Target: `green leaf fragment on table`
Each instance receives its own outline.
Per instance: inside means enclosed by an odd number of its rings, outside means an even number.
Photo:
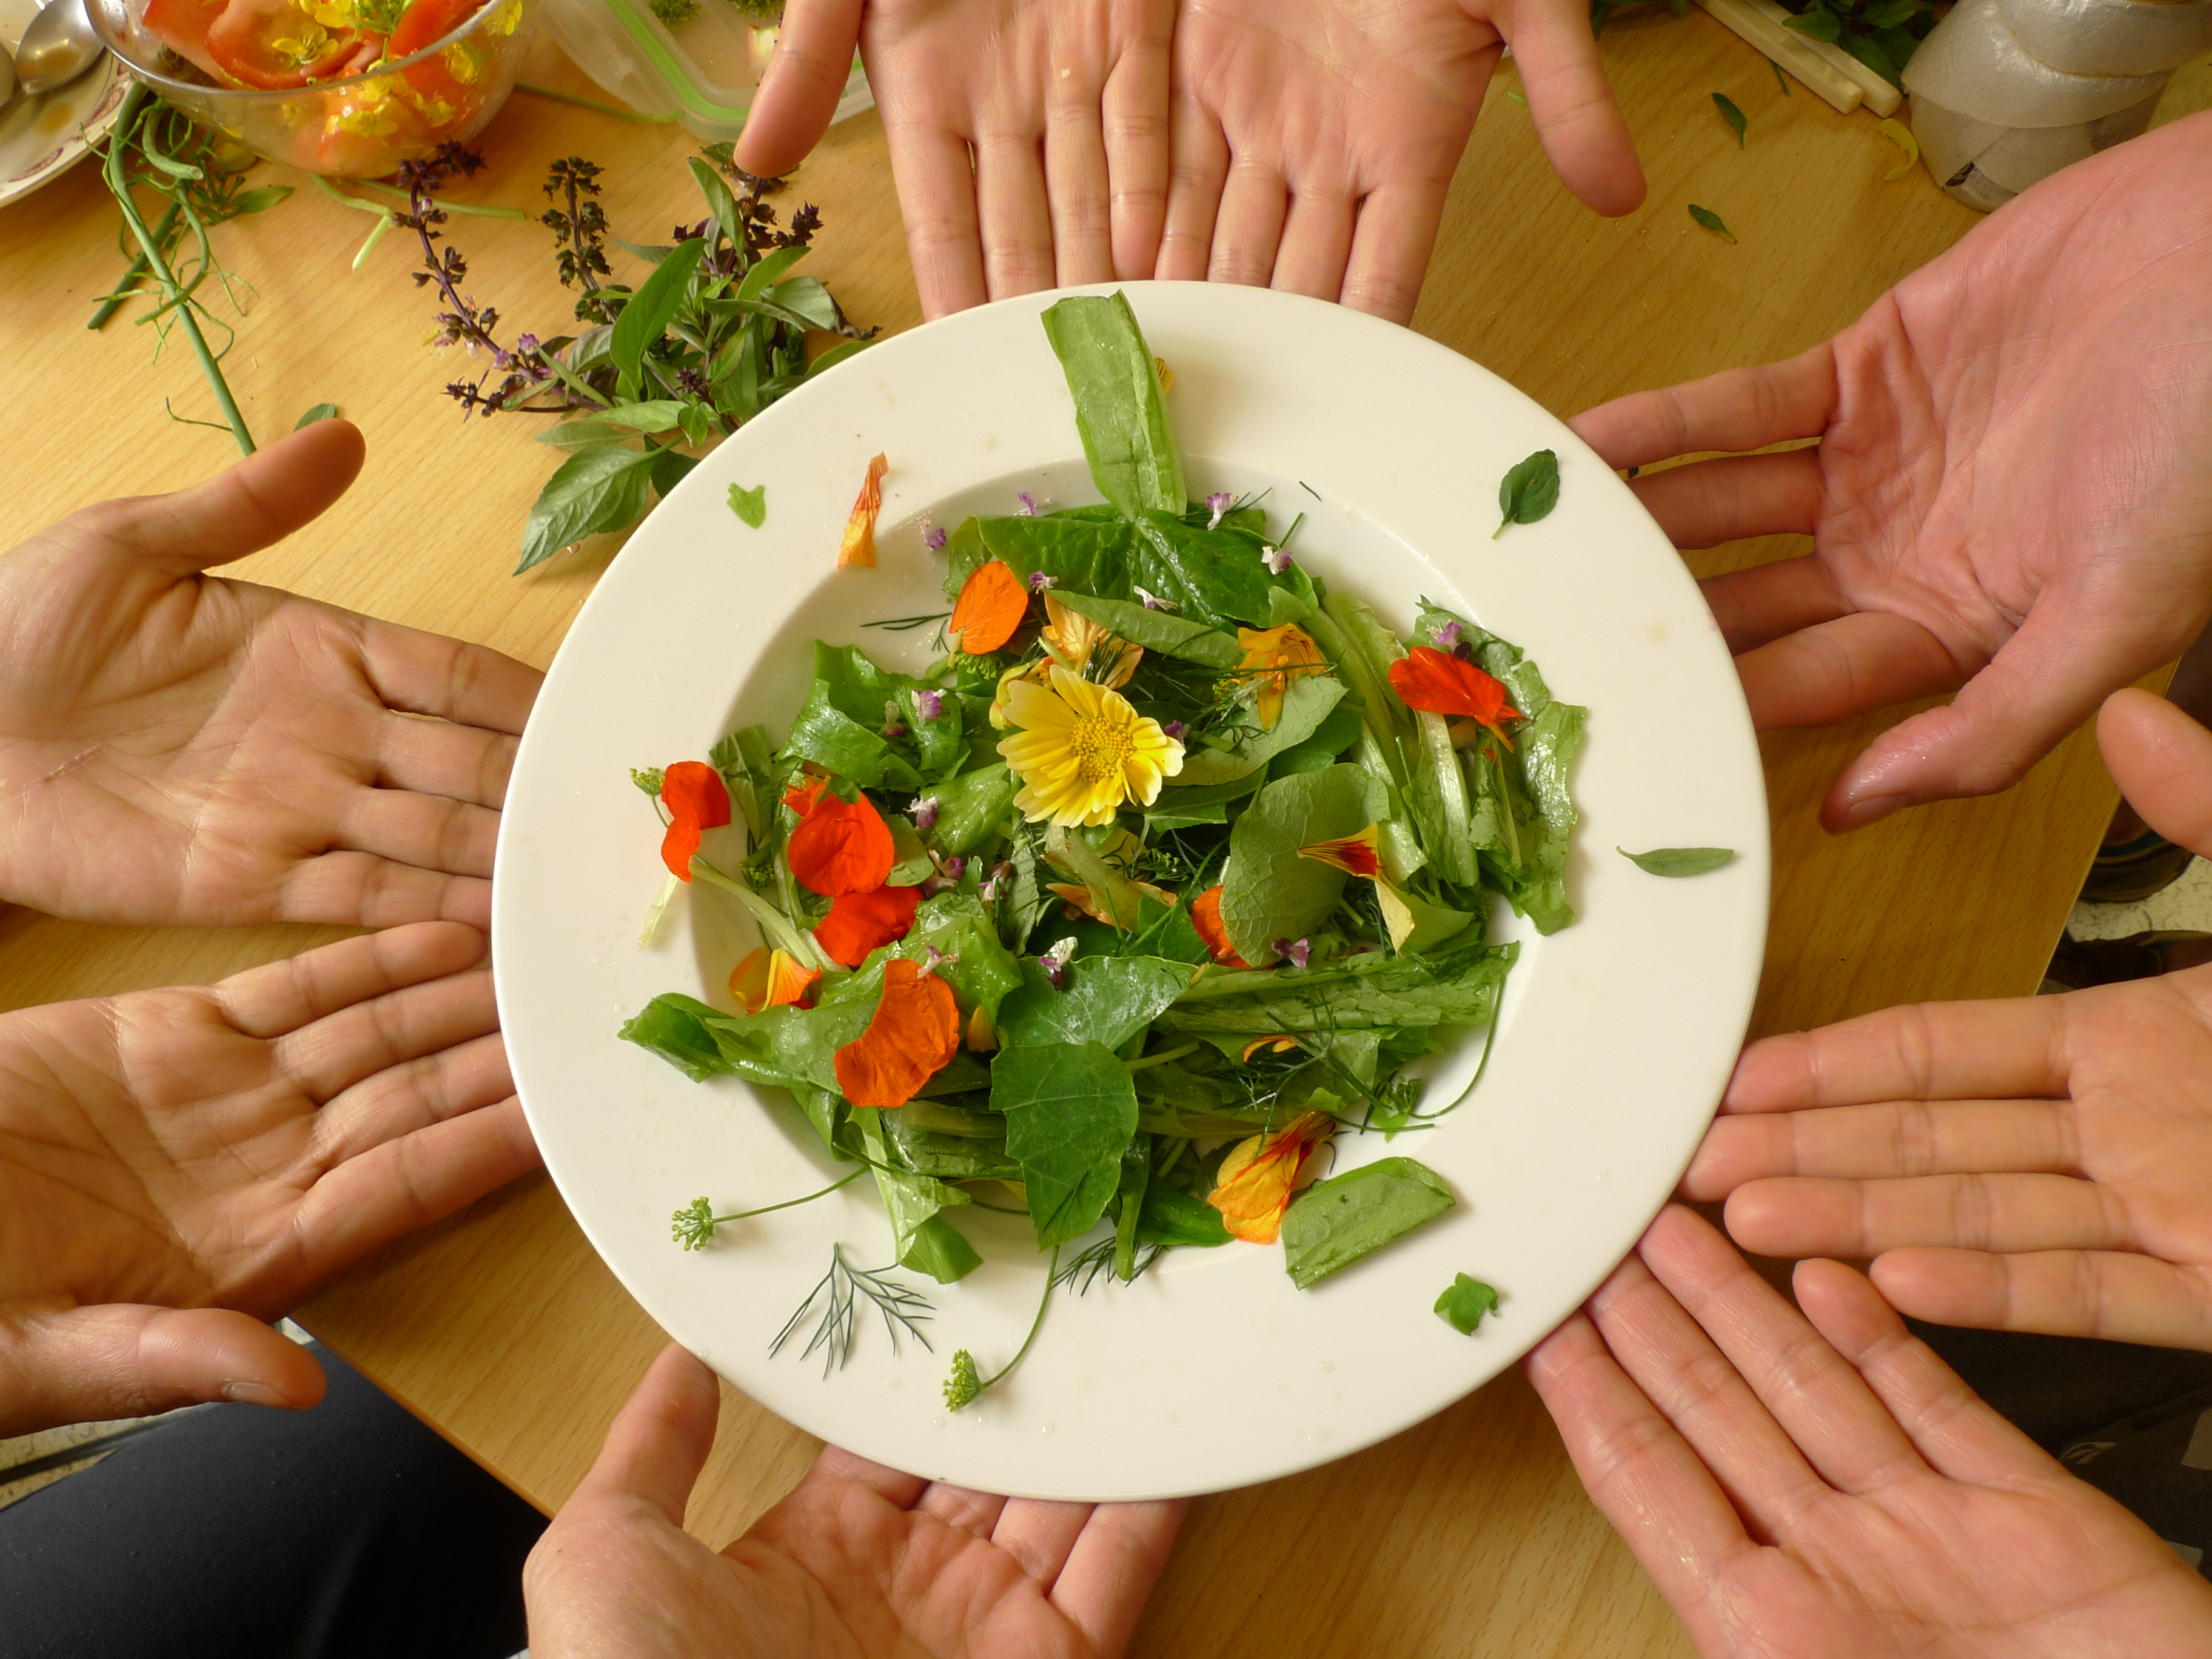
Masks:
[[[1783,94],[1786,97],[1793,95],[1787,78],[1778,63],[1770,58],[1768,61],[1771,68],[1773,71]]]
[[[764,483],[747,489],[733,482],[729,487],[728,503],[731,509],[742,522],[750,528],[757,530],[763,526],[766,513]]]
[[[549,479],[529,512],[517,574],[526,571],[586,536],[628,528],[643,514],[655,463],[665,452],[641,451],[613,443],[591,446],[574,452]]]
[[[1694,876],[1720,868],[1730,861],[1734,855],[1734,849],[1713,848],[1665,848],[1633,854],[1619,847],[1615,849],[1650,875],[1674,878]]]
[[[1302,1290],[1453,1208],[1456,1201],[1440,1176],[1410,1158],[1391,1157],[1318,1182],[1296,1200],[1285,1215],[1281,1233],[1286,1271]]]
[[[1711,94],[1712,100],[1724,119],[1738,136],[1740,149],[1747,147],[1747,120],[1743,112],[1724,94],[1717,92]]]
[[[1119,1187],[1122,1152],[1136,1132],[1138,1107],[1132,1076],[1112,1050],[1093,1042],[1079,1045],[1053,1043],[1004,1049],[990,1066],[992,1107],[1006,1115],[1006,1150],[1023,1166],[1025,1193],[1042,1249],[1076,1238],[1097,1223]]]
[[[1486,1314],[1494,1313],[1499,1304],[1499,1295],[1494,1288],[1461,1272],[1437,1299],[1432,1310],[1462,1335],[1473,1334]]]
[[[295,431],[321,421],[337,417],[339,412],[336,404],[325,402],[314,404],[304,413],[295,425]]]
[[[1561,487],[1557,453],[1548,449],[1536,452],[1509,470],[1501,482],[1498,495],[1502,520],[1492,536],[1496,540],[1510,525],[1535,523],[1548,515],[1557,505]]]
[[[1690,204],[1688,207],[1689,215],[1698,226],[1734,245],[1738,240],[1718,214],[1698,204]]]

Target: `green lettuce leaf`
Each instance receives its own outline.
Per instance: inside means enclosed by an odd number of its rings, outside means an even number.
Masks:
[[[1362,768],[1345,763],[1267,783],[1254,798],[1232,827],[1221,906],[1223,926],[1237,951],[1248,962],[1262,965],[1275,960],[1275,940],[1305,937],[1326,919],[1340,900],[1346,877],[1335,866],[1299,856],[1300,848],[1355,834],[1382,817],[1381,791]]]
[[[1063,606],[1093,618],[1117,635],[1149,649],[1224,671],[1237,668],[1243,660],[1243,649],[1234,635],[1173,613],[1146,609],[1141,604],[1061,590],[1054,594]]]
[[[1028,1203],[1042,1249],[1077,1238],[1097,1222],[1118,1188],[1122,1153],[1137,1131],[1137,1100],[1129,1073],[1110,1049],[1095,1042],[1012,1048],[1001,1051],[991,1067],[993,1108],[1006,1114],[1006,1151],[1022,1164]]]
[[[1152,356],[1125,296],[1117,292],[1110,296],[1071,296],[1046,309],[1041,316],[1045,332],[1063,369],[1075,406],[1078,429],[1094,481],[1103,496],[1131,520],[1148,512],[1182,513],[1187,504],[1182,465]]]
[[[1412,1158],[1393,1156],[1317,1183],[1297,1199],[1285,1216],[1282,1229],[1285,1267],[1301,1290],[1452,1208],[1455,1201],[1442,1177]]]
[[[1273,758],[1295,748],[1314,736],[1334,714],[1346,690],[1343,683],[1331,676],[1318,674],[1297,678],[1289,682],[1276,726],[1254,733],[1231,750],[1215,750],[1200,744],[1188,749],[1176,782],[1182,787],[1204,787],[1231,781],[1260,769]],[[1336,746],[1340,751],[1357,737],[1355,717],[1352,733]]]
[[[1116,1050],[1149,1026],[1190,982],[1192,969],[1188,963],[1127,956],[1080,957],[1066,965],[1064,988],[1057,991],[1035,960],[1022,960],[1023,986],[1007,996],[998,1011],[997,1025],[1001,1042],[1008,1047],[1095,1042]]]
[[[1284,1032],[1346,1031],[1362,1028],[1468,1026],[1488,1023],[1518,947],[1508,944],[1457,952],[1443,961],[1411,957],[1383,957],[1378,952],[1352,960],[1376,964],[1361,972],[1314,970],[1305,973],[1224,976],[1224,981],[1265,978],[1267,988],[1194,998],[1188,993],[1155,1022],[1161,1032],[1251,1036]]]

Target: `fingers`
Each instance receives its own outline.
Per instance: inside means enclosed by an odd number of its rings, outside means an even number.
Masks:
[[[388,708],[520,736],[544,678],[539,672],[489,648],[394,624],[368,620],[362,625],[361,641],[364,667],[377,694]]]
[[[1832,1261],[1810,1261],[1796,1267],[1793,1287],[1800,1305],[1820,1334],[1862,1376],[1927,1464],[1951,1480],[1991,1486],[2059,1474],[2058,1467],[2021,1431],[1977,1396],[1925,1345],[1911,1336],[1896,1313],[1861,1275]]]
[[[2130,1247],[2130,1234],[2122,1206],[2094,1182],[2045,1174],[1987,1175],[1976,1173],[1906,1179],[1855,1181],[1794,1177],[1756,1181],[1735,1189],[1726,1203],[1729,1234],[1753,1252],[1788,1259],[1814,1255],[1863,1258],[1913,1245],[1933,1245],[2003,1252],[2069,1249],[2110,1249]]]
[[[927,1514],[951,1528],[988,1540],[1011,1501],[1004,1496],[943,1483],[931,1483],[914,1505],[917,1512]]]
[[[1054,69],[1048,94],[1044,162],[1049,234],[1056,286],[1069,287],[1109,281],[1115,276],[1112,220],[1113,198],[1099,89],[1066,68]]]
[[[505,732],[394,714],[383,716],[377,727],[376,785],[382,789],[411,792],[493,809],[501,807],[520,740]]]
[[[895,175],[908,247],[926,319],[983,303],[988,295],[983,264],[974,167],[966,140],[956,133],[893,118],[886,110],[886,140]]]
[[[1112,274],[1118,280],[1141,280],[1152,275],[1158,259],[1167,209],[1170,165],[1168,41],[1164,38],[1141,40],[1120,58],[1109,76],[1101,102],[1110,194],[1109,213]]]
[[[2212,734],[2166,700],[2130,687],[2116,692],[2101,707],[2097,725],[2100,749],[2123,795],[2152,828],[2168,840],[2203,854],[2212,854]]]
[[[349,422],[335,418],[312,423],[254,453],[204,483],[170,495],[114,501],[89,510],[95,527],[173,579],[228,562],[275,544],[320,514],[346,490],[359,472],[366,452],[361,433]]]
[[[1272,276],[1288,209],[1288,190],[1284,179],[1269,166],[1241,159],[1232,161],[1215,219],[1212,248],[1205,275],[1209,281],[1267,286]]]
[[[1588,410],[1569,424],[1613,467],[1642,466],[1686,454],[1711,451],[1747,451],[1788,441],[1817,437],[1825,430],[1838,397],[1833,350],[1825,343],[1794,358],[1771,364],[1732,370],[1673,387],[1632,394]]]
[[[1717,1200],[1752,1181],[1779,1176],[1822,1176],[1863,1180],[1980,1172],[2078,1173],[2069,1122],[2063,1108],[2049,1103],[2024,1101],[1939,1103],[1902,1101],[1874,1105],[1721,1116],[1710,1127],[1683,1180],[1683,1194],[1696,1200]]]
[[[711,1370],[677,1344],[663,1349],[614,1422],[599,1456],[570,1500],[623,1498],[641,1500],[654,1508],[674,1527],[681,1528],[688,1499],[712,1447],[719,1410],[719,1387]]]
[[[1087,1504],[1028,1499],[1006,1500],[989,1535],[993,1543],[1011,1556],[1029,1577],[1049,1592],[1099,1505]]]
[[[1161,280],[1204,280],[1208,274],[1216,225],[1231,159],[1228,143],[1219,123],[1199,100],[1187,93],[1177,93],[1170,112],[1171,164],[1164,223],[1155,275]]]
[[[1773,1112],[1902,1100],[2066,1097],[2069,1075],[2063,1044],[2065,1011],[2063,998],[2018,999],[1902,1006],[1814,1030],[1769,1037],[1750,1045],[1740,1058],[1721,1103],[1723,1113]]]
[[[1966,1249],[1909,1247],[1887,1252],[1873,1263],[1873,1281],[1890,1304],[1911,1316],[1949,1326],[2034,1332],[2156,1346],[2212,1350],[2212,1293],[2203,1272],[2134,1253],[2063,1249],[1999,1255]]]
[[[234,1401],[304,1410],[324,1395],[325,1376],[313,1356],[267,1325],[242,1313],[211,1309],[181,1310],[134,1305],[106,1305],[0,1315],[0,1436],[19,1435],[56,1425],[141,1416],[203,1401]]]
[[[1735,1510],[1710,1470],[1609,1352],[1589,1318],[1577,1313],[1533,1351],[1526,1363],[1528,1377],[1559,1428],[1578,1475],[1596,1504],[1696,1635],[1707,1625],[1704,1605],[1710,1588],[1730,1559],[1754,1548]]]
[[[1833,724],[1869,709],[1949,690],[1960,684],[1965,673],[1940,640],[1918,623],[1879,611],[1857,611],[1785,636],[1737,658],[1736,667],[1756,730],[1791,729]],[[1859,825],[1830,821],[1824,804],[1823,820],[1832,830]]]
[[[1559,177],[1576,196],[1598,213],[1615,217],[1633,211],[1645,198],[1645,181],[1629,132],[1604,73],[1586,9],[1557,0],[1522,0],[1511,10],[1512,28],[1508,34],[1540,142]]]
[[[405,988],[438,981],[471,968],[483,959],[489,943],[480,932],[453,922],[432,921],[391,929],[327,945],[285,960],[248,969],[218,982],[210,991],[219,1008],[235,1028],[251,1036],[270,1040],[293,1033],[335,1014]]]
[[[465,924],[481,932],[489,929],[491,884],[489,879],[410,867],[365,851],[336,851],[293,865],[283,878],[278,897],[278,918],[286,921],[386,928],[440,920]]]
[[[1766,535],[1812,533],[1822,495],[1818,451],[1808,448],[1771,454],[1732,457],[1670,468],[1633,479],[1630,487],[1679,549],[1702,549],[1739,538]]]
[[[1435,243],[1449,182],[1443,181],[1386,185],[1370,193],[1358,206],[1340,297],[1342,304],[1405,325],[1411,321]]]
[[[422,871],[489,878],[500,823],[499,812],[461,800],[401,789],[370,788],[349,792],[335,826],[344,848],[365,853]]]
[[[313,1157],[324,1170],[407,1134],[507,1100],[515,1094],[511,1069],[501,1037],[494,1030],[412,1060],[388,1067],[349,1088],[326,1103],[317,1115]]]
[[[497,1030],[497,1013],[490,971],[481,969],[399,989],[346,1008],[273,1041],[274,1060],[284,1076],[312,1100],[330,1104],[354,1086],[391,1068],[410,1064]]]
[[[1271,285],[1278,289],[1334,301],[1342,291],[1354,233],[1355,206],[1349,197],[1322,191],[1300,189],[1291,200],[1272,274]]]
[[[1085,1635],[1100,1659],[1116,1659],[1127,1646],[1157,1579],[1165,1566],[1188,1504],[1179,1501],[1101,1504],[1092,1509],[1051,1583],[1051,1600]]]
[[[932,1482],[876,1463],[835,1446],[825,1446],[801,1485],[828,1484],[855,1484],[867,1487],[897,1508],[911,1509],[931,1490]]]
[[[1055,271],[1052,217],[1040,141],[1028,131],[980,134],[975,146],[975,197],[983,249],[983,265],[988,296],[994,300],[1053,287]]]
[[[1699,587],[1732,654],[1739,656],[1782,636],[1840,617],[1850,610],[1826,564],[1810,555],[1784,559],[1700,580]]]
[[[733,156],[738,166],[760,177],[778,177],[792,170],[813,148],[830,125],[851,70],[859,39],[863,0],[793,0],[783,9],[774,54],[749,110]]]

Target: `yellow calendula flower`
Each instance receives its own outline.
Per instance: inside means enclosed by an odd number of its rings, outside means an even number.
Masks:
[[[1106,824],[1127,801],[1149,805],[1157,799],[1163,780],[1182,770],[1184,747],[1112,689],[1080,679],[1056,665],[1051,667],[1049,688],[1018,678],[1002,686],[1009,719],[1018,730],[999,744],[999,750],[1024,786],[1015,799],[1029,820],[1070,827]]]
[[[1074,675],[1085,676],[1095,652],[1103,659],[1096,681],[1116,690],[1127,684],[1142,659],[1143,647],[1112,634],[1093,618],[1063,605],[1048,589],[1044,597],[1048,622],[1040,634],[1041,643],[1058,665]]]
[[[1290,680],[1301,675],[1327,672],[1329,665],[1313,640],[1293,623],[1260,631],[1239,627],[1237,638],[1247,653],[1242,665],[1242,684],[1256,687],[1255,708],[1263,729],[1272,730],[1279,717]]]

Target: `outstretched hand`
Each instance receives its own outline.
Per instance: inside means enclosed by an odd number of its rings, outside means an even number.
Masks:
[[[198,988],[155,990],[0,1015],[0,1436],[222,1398],[303,1407],[321,1398],[323,1376],[311,1357],[264,1323],[390,1239],[445,1217],[535,1165],[538,1159],[512,1090],[481,933],[454,922],[424,922],[354,939]]]
[[[1745,451],[1814,437],[1817,447],[1697,462],[1635,479],[1632,488],[1680,547],[1774,534],[1811,534],[1813,552],[1705,582],[1759,728],[1827,725],[1872,708],[1957,689],[1955,701],[1900,721],[1843,769],[1820,808],[1831,830],[1859,829],[1905,805],[1995,792],[2013,783],[2112,691],[2180,653],[2212,614],[2212,198],[2198,185],[2212,166],[2212,112],[2179,121],[2045,179],[1892,290],[1834,340],[1793,360],[1622,398],[1578,416],[1573,426],[1613,466],[1639,466],[1704,450]]]
[[[2212,1589],[2145,1526],[2063,1469],[1966,1388],[1855,1273],[1832,1261],[1801,1262],[1795,1282],[1802,1317],[1700,1218],[1670,1206],[1589,1305],[1532,1352],[1527,1367],[1592,1496],[1674,1607],[1706,1659],[1857,1659],[2107,1655],[2154,1659],[2201,1653],[2212,1623]]]
[[[719,1555],[682,1531],[684,1508],[713,1443],[719,1400],[714,1375],[681,1348],[664,1350],[615,1425],[596,1465],[534,1549],[524,1575],[532,1654],[540,1659],[623,1655],[627,1659],[717,1659],[717,1656],[802,1655],[824,1659],[1114,1659],[1125,1647],[1173,1541],[1183,1506],[1178,1503],[1091,1505],[1003,1498],[923,1481],[829,1448],[799,1487]]]
[[[318,516],[343,494],[362,465],[362,437],[348,422],[326,419],[290,435],[203,484],[171,495],[112,500],[70,516],[0,556],[0,899],[78,919],[151,925],[227,926],[281,920],[380,927],[441,917],[487,926],[492,848],[514,747],[541,677],[500,653],[202,572],[274,544]]]

